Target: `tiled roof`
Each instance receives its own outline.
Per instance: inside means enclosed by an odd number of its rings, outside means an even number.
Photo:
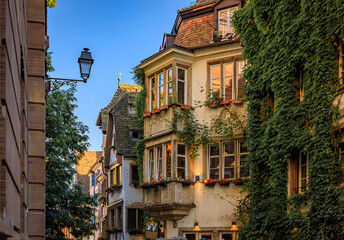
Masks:
[[[174,44],[178,45],[183,47],[190,48],[200,47],[208,45],[212,41],[212,37],[214,29],[214,14],[210,14],[202,16],[197,18],[187,19],[182,22],[177,34]]]

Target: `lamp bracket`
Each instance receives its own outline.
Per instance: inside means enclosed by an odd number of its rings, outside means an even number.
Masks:
[[[46,77],[45,80],[51,84],[51,89],[56,89],[60,88],[65,85],[72,87],[70,88],[74,88],[76,87],[78,82],[81,82],[86,83],[86,80],[68,79],[60,78],[56,78]]]

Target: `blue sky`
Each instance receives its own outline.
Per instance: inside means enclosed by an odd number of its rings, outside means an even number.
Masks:
[[[48,10],[48,34],[50,38],[50,46],[49,51],[53,52],[52,59],[55,72],[51,73],[51,77],[80,79],[77,60],[84,46],[89,48],[95,61],[87,84],[78,84],[76,96],[78,100],[76,114],[81,122],[89,126],[90,151],[101,150],[102,136],[101,131],[95,125],[99,111],[109,103],[117,89],[118,83],[118,73],[122,72],[122,84],[133,84],[131,70],[142,60],[157,52],[161,44],[164,32],[170,33],[177,15],[177,10],[191,5],[192,0],[69,0],[59,0],[57,8]]]

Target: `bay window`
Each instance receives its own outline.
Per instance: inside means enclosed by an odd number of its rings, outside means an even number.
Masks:
[[[153,181],[154,171],[154,149],[150,149],[149,151],[148,162],[148,172],[150,182],[152,179]]]
[[[165,152],[166,168],[166,177],[167,179],[173,177],[171,176],[172,172],[172,167],[171,163],[172,155],[171,143],[165,145]]]
[[[210,92],[211,96],[218,97],[227,100],[240,99],[243,97],[243,93],[244,85],[246,81],[243,77],[243,70],[245,61],[241,60],[235,60],[232,62],[222,62],[224,63],[210,65]]]
[[[233,7],[235,8],[231,8],[219,11],[218,14],[218,28],[224,38],[227,34],[233,34],[234,32],[234,28],[232,24],[231,18],[234,12],[234,11],[238,9],[237,7]]]
[[[157,179],[160,180],[163,176],[162,167],[163,155],[162,146],[159,146],[157,149],[157,172],[158,176]]]

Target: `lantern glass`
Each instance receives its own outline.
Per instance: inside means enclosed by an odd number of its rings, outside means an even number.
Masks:
[[[91,52],[89,52],[89,49],[85,48],[84,47],[84,51],[81,52],[81,55],[79,59],[78,58],[79,67],[80,65],[80,70],[81,78],[86,82],[90,75],[91,70],[93,63],[94,60],[92,59]]]

